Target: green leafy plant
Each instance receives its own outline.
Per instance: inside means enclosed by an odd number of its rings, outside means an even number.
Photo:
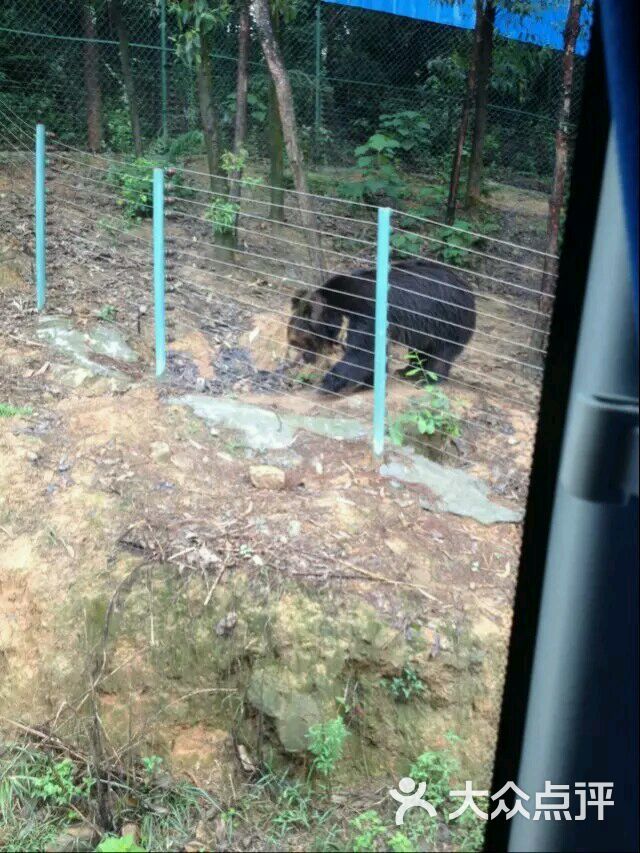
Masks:
[[[355,149],[356,160],[361,176],[358,180],[342,182],[339,186],[339,193],[345,197],[375,203],[385,198],[396,201],[407,193],[407,187],[398,170],[396,159],[396,152],[402,146],[398,140],[381,132],[376,132],[362,145]]]
[[[426,435],[430,436],[437,433],[450,438],[457,438],[460,434],[460,419],[452,412],[450,400],[444,391],[430,383],[419,398],[411,400],[405,410],[390,418],[389,425],[389,437],[394,444],[401,447],[409,434]],[[405,372],[408,377],[418,377],[424,382],[433,383],[438,379],[437,375],[424,369],[417,355],[411,354],[412,366]]]
[[[340,716],[330,721],[312,726],[307,733],[307,737],[309,744],[309,750],[314,757],[312,764],[312,769],[325,776],[330,775],[343,754],[344,745],[348,732],[346,725]]]
[[[122,209],[125,216],[130,220],[152,216],[153,169],[161,164],[143,157],[127,163],[116,164],[111,167],[107,179],[117,188],[119,193],[118,204]]]
[[[142,764],[145,772],[147,776],[151,777],[158,770],[159,770],[164,760],[160,756],[154,755],[150,756],[146,756],[142,758]]]
[[[132,161],[113,164],[108,172],[107,179],[111,185],[115,187],[119,196],[117,203],[122,210],[126,218],[133,220],[152,216],[153,207],[153,168],[165,166],[164,162],[147,158],[139,158]],[[187,189],[184,185],[180,172],[174,174],[166,185],[166,189],[176,198],[187,194]]]
[[[409,702],[410,700],[419,696],[424,692],[424,685],[413,668],[407,664],[403,669],[400,675],[386,680],[385,683],[390,693],[397,702]]]
[[[133,834],[123,836],[105,836],[96,848],[96,853],[144,853],[144,849],[136,844]]]
[[[168,157],[172,161],[177,161],[193,155],[197,155],[203,152],[204,146],[203,134],[201,130],[191,130],[176,137],[170,141],[167,152]]]
[[[293,828],[298,827],[310,828],[310,822],[309,810],[311,799],[309,789],[299,783],[285,785],[278,797],[278,810],[272,821],[273,825],[284,835]]]
[[[117,315],[117,310],[115,306],[111,305],[104,305],[98,313],[98,319],[107,322],[115,322]]]
[[[133,147],[133,138],[131,128],[131,121],[129,110],[123,106],[114,109],[108,112],[106,120],[107,126],[107,134],[108,146],[112,151],[120,153],[128,153],[132,151]]]
[[[353,840],[351,848],[354,853],[365,853],[375,849],[376,843],[385,835],[386,831],[385,826],[377,811],[373,810],[367,810],[355,818],[350,822],[350,826],[358,833]]]
[[[49,804],[59,807],[69,807],[74,799],[87,799],[94,782],[92,778],[84,776],[78,785],[74,779],[75,769],[72,761],[67,758],[57,762],[48,764],[41,768],[40,772],[22,779],[30,795],[35,801]]]
[[[415,162],[426,148],[430,137],[430,128],[428,120],[422,113],[412,110],[403,110],[392,113],[380,115],[379,126],[380,130],[398,141],[401,156],[409,162]]]
[[[210,222],[214,233],[220,235],[232,233],[234,228],[237,216],[240,208],[239,204],[227,198],[216,197],[209,205],[205,214],[205,219]]]
[[[388,849],[393,853],[413,853],[416,849],[416,845],[412,843],[410,839],[403,832],[396,832],[390,837],[388,844]]]
[[[400,255],[419,255],[424,243],[423,238],[416,234],[408,234],[398,231],[394,231],[391,236],[390,243],[393,249]]]
[[[421,754],[411,766],[408,775],[416,783],[425,782],[427,787],[423,797],[437,809],[447,801],[451,787],[452,777],[459,772],[459,764],[456,758],[449,751],[443,750],[427,751]],[[454,743],[455,736],[451,735],[450,742]]]

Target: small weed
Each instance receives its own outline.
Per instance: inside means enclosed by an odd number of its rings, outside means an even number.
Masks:
[[[234,229],[236,218],[240,209],[239,204],[226,198],[215,198],[209,205],[205,214],[205,219],[210,222],[214,233],[219,235],[232,233]]]
[[[278,811],[272,821],[282,837],[292,829],[302,827],[306,829],[310,829],[310,817],[309,812],[311,795],[307,788],[299,783],[286,785],[278,798]]]
[[[401,674],[390,679],[385,680],[385,684],[396,702],[409,702],[410,700],[419,696],[424,692],[424,685],[413,668],[409,666],[405,666]]]
[[[316,771],[325,776],[330,775],[343,754],[344,742],[349,732],[341,716],[325,723],[321,723],[311,727],[308,732],[309,750],[314,756],[311,769]]]
[[[446,751],[426,751],[419,756],[411,766],[408,774],[415,783],[425,782],[427,786],[423,797],[437,809],[448,799],[451,788],[451,777],[459,772],[459,764],[455,757]]]
[[[117,310],[115,306],[111,305],[104,305],[98,313],[98,319],[102,321],[109,322],[115,322],[117,315]]]
[[[154,755],[149,756],[142,757],[142,765],[147,776],[151,777],[161,767],[163,760],[160,756]]]
[[[145,158],[139,158],[132,161],[113,164],[110,169],[107,178],[110,184],[115,187],[119,195],[117,202],[118,206],[122,208],[125,218],[132,220],[151,217],[153,208],[153,169],[164,165],[161,161]],[[184,186],[180,173],[175,173],[166,187],[175,198],[185,195],[187,190]]]
[[[176,161],[194,155],[202,153],[204,149],[204,144],[202,131],[198,130],[192,130],[178,136],[170,141],[168,149],[168,156],[171,161]]]
[[[420,398],[411,401],[406,409],[389,420],[389,437],[395,445],[400,446],[404,443],[408,435],[431,436],[437,433],[449,438],[457,438],[460,434],[459,418],[451,411],[451,404],[445,392],[438,388],[429,385]]]
[[[6,403],[0,403],[0,418],[23,417],[30,416],[33,412],[30,406],[16,406]]]
[[[355,818],[350,822],[351,828],[358,833],[352,842],[351,849],[355,853],[365,853],[374,849],[377,841],[385,835],[386,831],[384,824],[377,811],[373,810],[368,810]]]

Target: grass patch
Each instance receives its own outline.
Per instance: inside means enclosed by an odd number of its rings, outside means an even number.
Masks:
[[[27,406],[15,406],[11,404],[0,402],[0,418],[21,417],[29,416],[33,413],[31,407]]]

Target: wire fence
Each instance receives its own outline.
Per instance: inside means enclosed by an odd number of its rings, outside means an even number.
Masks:
[[[180,165],[166,173],[165,184],[172,187],[161,223],[164,233],[163,301],[166,288],[168,374],[172,373],[179,350],[170,345],[194,332],[206,342],[216,375],[199,387],[216,395],[238,388],[294,401],[313,390],[313,405],[322,412],[350,414],[367,424],[374,419],[375,395],[353,391],[374,391],[378,381],[374,367],[374,352],[383,345],[388,371],[385,430],[389,439],[434,452],[458,465],[457,441],[468,434],[499,440],[496,413],[507,411],[534,417],[547,333],[540,333],[539,280],[544,270],[545,252],[487,236],[471,248],[460,243],[457,255],[443,257],[439,221],[417,216],[400,232],[411,237],[412,250],[392,249],[388,273],[388,319],[382,344],[376,333],[376,254],[381,240],[376,206],[313,194],[308,200],[318,221],[324,266],[318,269],[295,191],[288,191],[282,204],[288,214],[283,221],[270,219],[269,187],[240,179],[236,188],[237,217],[232,229],[211,204],[223,191],[211,190],[207,174]],[[49,137],[47,157],[47,261],[51,269],[48,309],[69,311],[73,306],[96,316],[119,316],[131,334],[140,334],[141,318],[152,316],[153,238],[147,223],[155,216],[150,167],[144,175],[110,154],[89,154],[65,141]],[[21,184],[32,179],[24,161],[33,159],[34,128],[0,95],[0,118],[9,162]],[[98,271],[75,276],[72,292],[62,281],[76,268]],[[392,224],[407,221],[403,211],[391,210]],[[127,219],[127,205],[134,202],[135,217]],[[257,369],[253,360],[267,359],[268,367]],[[317,272],[324,283],[317,288]]]
[[[409,172],[435,175],[448,170],[455,143],[473,38],[471,31],[379,13],[304,0],[296,4],[296,17],[281,23],[281,41],[291,80],[304,153],[317,166],[349,167],[354,164],[354,150],[386,121],[410,127],[417,144],[403,153],[403,164]],[[25,120],[42,119],[59,137],[81,148],[86,145],[87,109],[76,82],[84,79],[86,45],[95,48],[102,106],[101,129],[105,145],[113,152],[130,153],[132,142],[118,49],[118,34],[108,2],[45,2],[41,0],[7,0],[0,11],[0,90]],[[555,128],[562,91],[560,52],[495,37],[484,157],[487,175],[548,191],[553,173]],[[122,15],[129,38],[133,78],[147,148],[160,147],[165,129],[174,152],[200,153],[198,100],[194,69],[176,51],[178,35],[177,17],[166,0],[123,0]],[[230,149],[233,130],[237,65],[237,22],[235,14],[216,29],[213,62],[213,89],[223,146]],[[253,159],[269,156],[271,83],[254,34],[250,43],[248,143]],[[573,113],[579,108],[583,59],[577,58]],[[161,20],[167,20],[164,41]],[[427,118],[420,124],[415,115]]]

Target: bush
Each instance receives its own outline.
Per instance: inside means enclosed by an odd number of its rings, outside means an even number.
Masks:
[[[153,170],[157,167],[162,167],[166,165],[160,161],[146,158],[139,158],[135,160],[112,165],[107,176],[107,180],[118,192],[118,206],[122,208],[125,217],[130,220],[151,217],[153,210]],[[171,194],[175,197],[186,195],[186,190],[180,173],[176,173],[172,178],[170,186]]]
[[[133,149],[133,137],[131,127],[131,122],[129,112],[126,107],[119,107],[110,111],[107,115],[106,121],[107,127],[107,139],[109,148],[114,152],[123,153],[130,153]]]

